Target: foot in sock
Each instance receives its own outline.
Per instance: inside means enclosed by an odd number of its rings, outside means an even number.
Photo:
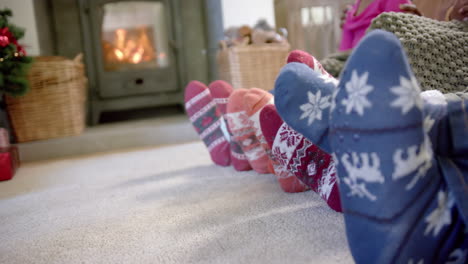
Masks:
[[[228,100],[233,91],[232,86],[228,83],[222,80],[218,80],[213,82],[209,85],[209,89],[214,101],[215,101],[218,109],[222,115],[222,122],[221,127],[225,129],[227,134],[230,141],[230,148],[231,162],[234,168],[239,171],[252,170],[237,140],[233,140],[233,135],[228,126],[225,122],[227,122],[226,118],[227,114],[227,108]]]
[[[437,121],[441,138],[449,139],[445,146],[447,154],[438,156],[427,133],[436,121],[423,117],[423,104],[417,82],[410,68],[398,38],[387,32],[376,30],[368,34],[355,49],[343,72],[334,101],[335,106],[331,112],[329,137],[339,176],[339,186],[349,245],[356,263],[450,263],[465,263],[468,252],[468,239],[466,227],[468,194],[467,158],[459,153],[467,153],[468,148],[466,139],[468,135],[466,119],[466,98],[448,102],[447,121]]]
[[[243,108],[242,100],[247,91],[246,89],[237,89],[233,91],[228,99],[227,109],[226,120],[228,124],[228,128],[232,135],[231,142],[234,142],[236,144],[231,144],[231,155],[234,159],[232,160],[232,164],[234,168],[238,171],[244,171],[253,170],[244,151],[242,144],[243,136],[246,131],[246,127],[249,121],[248,117]]]
[[[276,152],[271,152],[271,160],[274,171],[282,190],[289,193],[302,192],[310,189],[301,181],[291,172],[287,170],[288,157],[292,158],[293,149],[282,149],[276,148]],[[269,146],[270,150],[275,148],[274,142],[278,131],[284,122],[282,120],[276,112],[274,105],[266,105],[260,113],[260,121],[262,132],[266,141]]]
[[[330,208],[341,213],[341,208],[338,187],[336,183],[336,172],[335,167],[330,155],[322,151],[299,133],[295,131],[282,121],[274,105],[269,105],[262,110],[261,117],[262,130],[268,142],[272,147],[272,151],[276,166],[279,168],[274,170],[284,174],[278,174],[278,179],[283,189],[296,187],[297,188],[302,186],[297,183],[298,179],[309,188],[310,188],[318,194],[326,201]]]
[[[310,67],[302,63],[292,62],[283,67],[275,83],[275,105],[282,119],[292,128],[303,135],[313,143],[329,154],[330,150],[328,140],[329,112],[333,106],[331,100],[336,89],[336,80],[335,80],[313,70]]]
[[[230,154],[229,143],[225,135],[221,129],[221,114],[216,108],[216,103],[214,102],[209,90],[203,83],[196,81],[191,81],[187,86],[185,90],[185,108],[191,122],[200,137],[207,147],[213,162],[218,165],[225,166],[230,165]]]
[[[256,163],[257,171],[264,173],[265,171],[270,173],[274,173],[273,167],[271,161],[271,149],[268,144],[262,132],[260,121],[260,115],[261,111],[265,106],[273,104],[274,99],[272,95],[268,92],[264,90],[256,88],[251,88],[244,97],[243,101],[244,109],[246,113],[249,117],[250,122],[250,126],[254,129],[255,135],[264,151],[254,162]]]
[[[210,83],[208,87],[213,98],[216,104],[218,109],[223,116],[227,113],[227,107],[228,99],[231,94],[233,90],[232,86],[228,83],[222,80],[217,80]]]
[[[306,64],[308,67],[320,74],[328,78],[332,81],[338,84],[338,81],[324,69],[320,62],[314,57],[308,53],[304,51],[300,50],[294,50],[289,53],[287,60],[287,63],[291,63],[294,62]]]
[[[242,131],[241,133],[237,133],[237,139],[240,143],[241,147],[245,154],[252,168],[259,173],[270,173],[269,165],[269,158],[266,152],[262,143],[265,141],[261,132],[259,120],[259,114],[262,108],[267,104],[272,102],[273,96],[269,93],[263,90],[255,88],[252,88],[247,90],[241,90],[241,92],[234,91],[233,95],[238,93],[243,95],[239,101],[240,105],[235,106],[241,108],[241,112],[248,118],[242,124],[242,128],[237,131]]]

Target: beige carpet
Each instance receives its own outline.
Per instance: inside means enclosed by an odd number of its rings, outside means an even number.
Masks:
[[[317,195],[311,192],[296,194],[286,194],[281,191],[273,175],[260,175],[253,172],[237,172],[230,168],[218,167],[212,164],[203,145],[198,142],[123,153],[99,155],[73,159],[24,164],[12,181],[0,182],[0,263],[353,263],[347,247],[342,215],[331,211]]]

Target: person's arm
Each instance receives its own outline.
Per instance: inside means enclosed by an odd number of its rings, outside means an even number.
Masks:
[[[468,0],[456,0],[454,5],[448,9],[446,16],[446,20],[450,20],[454,19],[462,21],[468,21]]]
[[[399,7],[402,12],[406,13],[415,14],[413,15],[423,16],[423,15],[417,7],[416,5],[412,4],[401,4]]]

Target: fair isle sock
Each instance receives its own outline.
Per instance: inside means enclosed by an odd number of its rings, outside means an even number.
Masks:
[[[389,32],[374,30],[364,37],[351,55],[342,74],[337,94],[334,99],[335,107],[331,112],[329,137],[336,163],[348,243],[356,263],[467,263],[468,239],[466,225],[468,220],[467,161],[466,154],[468,149],[467,138],[468,134],[466,116],[468,97],[453,95],[447,97],[447,116],[439,122],[434,119],[432,114],[439,111],[423,104],[418,83],[409,65],[399,39]],[[435,149],[429,133],[436,122],[438,126],[438,139],[442,143]]]
[[[306,186],[321,196],[330,208],[341,213],[341,205],[338,187],[335,167],[330,155],[321,150],[300,134],[295,131],[282,121],[274,106],[266,106],[262,112],[262,127],[265,131],[266,139],[272,143],[272,152],[277,164],[283,165],[283,171],[286,171],[289,175],[293,175],[298,179]],[[276,132],[275,136],[271,135]]]
[[[306,64],[308,66],[313,70],[322,75],[326,76],[326,77],[334,79],[334,77],[326,71],[319,61],[314,57],[308,53],[304,51],[300,50],[294,50],[289,53],[287,60],[287,63],[290,63],[294,62]]]
[[[250,166],[246,166],[246,158],[237,140],[230,140],[234,137],[230,130],[226,120],[227,108],[228,100],[233,91],[232,86],[228,83],[222,80],[218,80],[213,82],[209,85],[209,89],[214,101],[216,102],[218,110],[220,111],[222,115],[223,121],[222,125],[227,131],[230,142],[231,156],[231,161],[236,170],[242,171],[245,170],[251,170]]]
[[[271,157],[270,159],[274,169],[275,174],[282,190],[289,193],[303,192],[309,189],[306,184],[299,180],[294,174],[287,170],[287,156],[292,156],[280,149],[276,149],[276,151],[271,153]],[[264,136],[265,140],[271,149],[274,149],[274,144],[278,131],[284,122],[282,120],[277,113],[274,105],[266,105],[262,110],[260,116],[260,121],[262,132]]]
[[[233,91],[233,87],[228,83],[222,80],[217,80],[210,83],[208,87],[213,98],[213,99],[216,103],[218,109],[223,116],[227,113],[227,105],[228,99],[231,94]]]
[[[233,167],[238,171],[244,171],[253,170],[244,152],[241,144],[243,137],[242,137],[245,132],[248,121],[248,117],[243,109],[242,102],[244,96],[248,91],[245,89],[237,89],[233,91],[228,99],[227,108],[226,107],[227,113],[225,116],[228,125],[228,129],[231,134],[231,158]]]
[[[203,83],[196,81],[191,81],[187,86],[185,90],[185,108],[191,122],[200,137],[207,147],[210,154],[211,158],[216,165],[227,166],[230,164],[229,143],[221,129],[221,115],[216,108],[216,104],[213,100],[207,87]]]
[[[269,165],[270,161],[271,150],[268,145],[263,135],[260,124],[260,113],[264,106],[268,105],[273,103],[273,96],[268,92],[264,90],[256,88],[250,88],[243,98],[243,104],[244,110],[249,117],[249,125],[253,131],[254,135],[257,140],[252,142],[252,146],[248,148],[254,151],[258,156],[248,159],[254,170],[260,173],[274,173]]]
[[[316,72],[306,65],[302,63],[292,62],[283,67],[275,83],[275,104],[278,112],[284,121],[292,128],[303,135],[313,143],[328,153],[331,151],[328,140],[329,114],[331,108],[333,107],[331,99],[336,89],[336,80]]]

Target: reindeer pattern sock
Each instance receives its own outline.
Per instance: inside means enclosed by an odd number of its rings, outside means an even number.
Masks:
[[[207,147],[211,157],[214,163],[221,166],[226,166],[230,165],[230,150],[229,143],[225,135],[221,129],[221,114],[217,109],[209,90],[203,83],[196,81],[191,81],[187,86],[185,90],[185,108],[191,122],[200,137]]]
[[[467,138],[468,134],[466,117],[468,96],[450,95],[446,104],[423,104],[419,85],[411,69],[399,39],[389,32],[374,30],[364,37],[349,58],[341,77],[330,118],[329,138],[337,166],[340,193],[343,198],[342,203],[349,247],[356,263],[467,263],[468,247],[467,225],[468,215],[467,161],[466,154],[468,149]],[[433,117],[437,112],[446,115],[440,122]],[[433,137],[429,134],[435,124],[439,136]],[[433,145],[435,139],[441,142]],[[441,106],[447,111],[439,111]]]

